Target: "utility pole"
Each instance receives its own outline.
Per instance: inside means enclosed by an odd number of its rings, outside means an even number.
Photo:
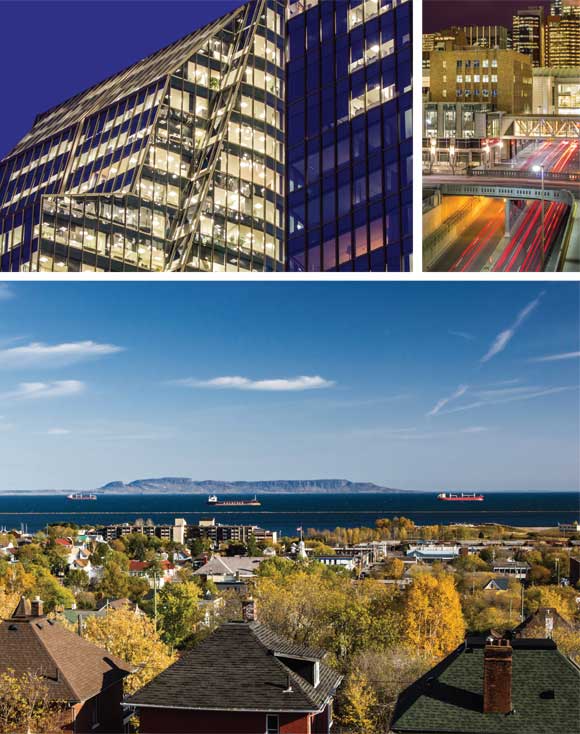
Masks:
[[[156,631],[157,629],[157,572],[155,571],[153,575],[154,583],[154,624]]]
[[[524,620],[524,586],[522,582],[521,585],[521,606],[520,621],[523,622]]]

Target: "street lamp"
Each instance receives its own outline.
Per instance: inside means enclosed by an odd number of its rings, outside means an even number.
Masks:
[[[436,157],[436,151],[437,141],[436,137],[431,137],[430,142],[430,173],[432,172]]]
[[[489,167],[490,161],[490,147],[487,141],[483,147],[483,150],[485,154],[485,156],[487,160],[487,164]]]
[[[545,237],[545,226],[544,203],[545,199],[544,194],[544,164],[542,164],[533,166],[533,172],[541,172],[541,218],[542,238],[541,242],[542,246],[541,251],[541,260],[542,272],[544,269],[544,259]]]

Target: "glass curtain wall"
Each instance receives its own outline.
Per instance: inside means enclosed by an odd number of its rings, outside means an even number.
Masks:
[[[2,270],[57,271],[158,271],[169,270],[264,271],[284,268],[284,4],[282,0],[256,0],[37,119],[35,126],[0,167],[0,261]]]
[[[400,0],[300,0],[288,5],[287,80],[287,267],[291,270],[324,271],[409,271],[412,251],[411,227],[412,177],[412,101],[411,2]]]

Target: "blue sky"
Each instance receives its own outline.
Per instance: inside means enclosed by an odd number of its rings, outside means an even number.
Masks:
[[[242,0],[0,0],[0,21],[5,29],[0,46],[0,68],[7,70],[0,78],[0,97],[3,107],[9,107],[11,114],[3,116],[0,128],[0,158],[7,153],[32,126],[35,116],[208,23],[242,4]]]
[[[105,282],[0,284],[0,489],[91,488],[112,480],[170,475],[233,480],[338,477],[412,489],[575,489],[579,482],[579,285],[571,283],[357,283]]]

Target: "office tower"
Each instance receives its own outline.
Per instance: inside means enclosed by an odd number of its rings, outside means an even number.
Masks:
[[[545,65],[545,28],[544,11],[542,7],[534,7],[525,9],[518,10],[513,17],[513,46],[514,50],[529,56],[533,67],[541,67]]]
[[[32,128],[0,164],[0,271],[278,271],[286,269],[331,270],[408,270],[411,252],[411,3],[406,0],[253,0],[73,98],[37,116]]]
[[[36,118],[34,126],[3,162],[0,171],[0,248],[2,269],[42,271],[281,270],[284,263],[284,3],[277,0],[255,0]]]
[[[511,50],[484,49],[475,47],[460,50],[431,52],[430,95],[431,102],[446,102],[485,103],[491,105],[492,109],[515,114],[531,112],[532,98],[532,69],[529,57]]]
[[[411,226],[412,113],[411,68],[411,3],[399,0],[375,0],[340,2],[307,0],[290,3],[288,24],[287,111],[287,226],[288,268],[311,271],[408,270],[412,249]]]
[[[470,46],[478,46],[484,48],[495,48],[505,50],[511,48],[511,40],[508,29],[502,26],[493,25],[475,26],[471,25],[462,27],[466,38],[466,44]]]
[[[546,66],[554,68],[575,67],[580,66],[580,4],[578,7],[572,6],[564,7],[562,15],[549,17],[547,24],[547,53]]]
[[[553,2],[551,2],[550,9],[550,15],[552,16],[556,16],[561,15],[562,11],[562,4],[563,0],[553,0]]]

